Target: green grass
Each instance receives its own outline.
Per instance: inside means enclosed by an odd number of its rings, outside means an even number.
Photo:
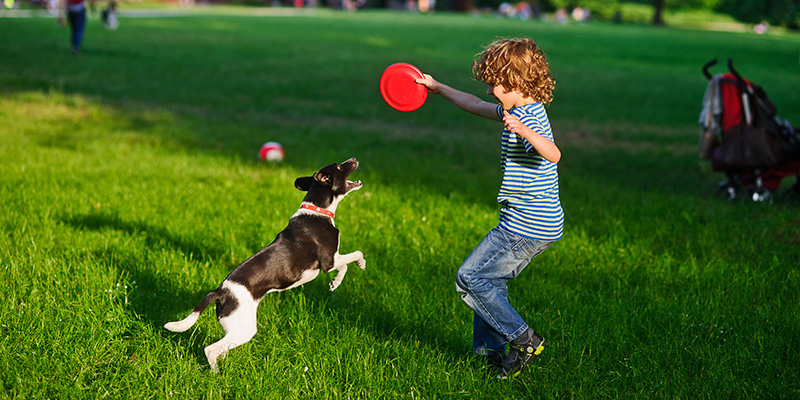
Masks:
[[[766,88],[782,115],[800,124],[799,36],[771,36],[599,24],[568,26],[447,14],[421,15],[278,10],[282,16],[204,15],[174,18],[122,18],[119,31],[105,31],[95,16],[90,22],[82,58],[70,55],[66,31],[49,18],[0,19],[0,332],[0,398],[580,398],[778,399],[800,397],[800,271],[800,206],[780,199],[770,206],[715,198],[715,183],[723,177],[696,160],[697,117],[706,82],[699,69],[707,59],[733,57],[742,74]],[[537,259],[510,286],[513,305],[551,343],[540,359],[517,379],[498,383],[470,353],[471,313],[454,292],[454,272],[484,234],[497,223],[498,125],[462,113],[442,99],[433,97],[416,113],[397,113],[383,103],[376,87],[381,71],[392,62],[410,61],[444,82],[481,95],[486,87],[469,79],[471,57],[496,36],[533,36],[549,55],[557,87],[549,112],[563,157],[560,166],[562,200],[566,213],[565,237]],[[293,291],[266,296],[259,309],[259,332],[253,341],[232,351],[215,376],[208,369],[201,349],[222,336],[211,309],[189,333],[173,334],[160,326],[182,317],[236,265],[272,240],[298,206],[302,195],[292,187],[295,178],[353,155],[363,164],[355,176],[366,184],[342,203],[337,216],[342,251],[363,250],[368,270],[351,269],[341,287],[329,294],[326,275]],[[264,165],[255,158],[260,144],[271,139],[283,143],[288,157],[282,165]]]

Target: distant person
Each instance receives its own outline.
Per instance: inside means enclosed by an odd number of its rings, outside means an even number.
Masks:
[[[81,48],[86,22],[86,6],[84,0],[61,0],[60,13],[58,19],[59,24],[64,25],[64,14],[66,14],[70,30],[70,38],[73,54],[77,56],[81,54]]]
[[[578,22],[584,22],[586,17],[586,12],[583,8],[577,7],[575,8],[574,8],[571,14],[573,19]]]
[[[118,23],[117,4],[115,0],[111,0],[106,8],[102,12],[102,16],[101,18],[105,27],[110,30],[116,30],[118,27]]]
[[[533,259],[562,237],[563,214],[560,202],[557,165],[562,154],[555,143],[544,106],[551,101],[555,82],[551,76],[546,56],[532,39],[503,39],[489,45],[472,65],[475,78],[489,85],[487,93],[494,96],[498,103],[492,103],[440,83],[428,74],[415,82],[425,85],[431,93],[440,95],[465,111],[492,120],[504,122],[501,138],[501,167],[503,178],[497,199],[501,206],[498,226],[491,230],[459,268],[455,282],[463,300],[474,312],[473,353],[487,355],[490,364],[499,368],[499,379],[518,375],[525,365],[542,352],[546,344],[545,339],[531,328],[508,302],[507,282],[518,275]],[[509,342],[509,354],[505,356],[505,345]]]
[[[762,20],[760,23],[754,26],[754,32],[758,34],[765,34],[768,32],[769,28],[769,23],[766,21]]]
[[[566,25],[568,22],[568,14],[566,10],[562,8],[559,8],[555,13],[555,19],[557,24],[562,25]]]
[[[60,1],[58,0],[47,0],[47,8],[48,12],[52,15],[57,16],[60,14]]]
[[[498,15],[504,17],[513,17],[514,11],[514,9],[510,2],[502,2],[498,7]]]

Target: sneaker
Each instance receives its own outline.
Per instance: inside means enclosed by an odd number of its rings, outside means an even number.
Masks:
[[[493,350],[487,350],[486,361],[487,368],[493,373],[495,373],[498,371],[502,371],[503,362],[505,357],[505,351],[501,352]]]
[[[497,379],[504,379],[518,376],[525,365],[527,364],[541,353],[546,345],[545,339],[535,333],[532,329],[528,328],[526,332],[518,338],[513,341],[509,344],[509,354],[503,362],[502,368]]]

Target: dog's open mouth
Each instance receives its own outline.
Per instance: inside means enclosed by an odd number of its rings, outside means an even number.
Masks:
[[[338,165],[338,168],[346,172],[348,176],[358,169],[359,163],[355,157],[349,159]],[[346,180],[346,191],[349,192],[353,190],[357,190],[361,188],[363,184],[360,180],[354,181]]]
[[[347,192],[354,190],[357,190],[361,188],[363,184],[360,180],[358,181],[353,181],[347,180],[346,184],[346,188]]]

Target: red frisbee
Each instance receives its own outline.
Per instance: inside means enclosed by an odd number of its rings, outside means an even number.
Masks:
[[[395,63],[386,68],[380,79],[380,91],[383,98],[389,106],[397,110],[407,112],[414,111],[420,107],[425,103],[428,93],[427,87],[421,84],[416,83],[415,79],[425,78],[423,74],[417,67],[407,63]]]

